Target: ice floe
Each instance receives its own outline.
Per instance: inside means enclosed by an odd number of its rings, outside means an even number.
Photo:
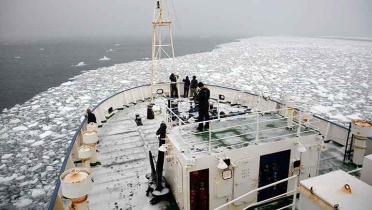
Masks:
[[[45,141],[38,141],[33,143],[30,145],[33,147],[41,146],[44,142]]]
[[[85,62],[80,62],[74,66],[78,67],[85,66],[86,65]]]
[[[361,118],[372,120],[372,97],[370,88],[372,83],[372,42],[292,37],[256,37],[232,43],[223,44],[211,52],[192,54],[175,58],[175,65],[168,59],[162,65],[164,71],[155,75],[159,80],[167,81],[171,72],[178,73],[182,77],[196,75],[201,82],[225,86],[264,95],[276,99],[284,92],[295,97],[297,105],[312,111],[317,114],[338,123],[347,123],[350,119]],[[0,152],[1,156],[0,173],[0,209],[4,206],[11,208],[45,209],[52,191],[69,144],[87,107],[94,107],[102,100],[122,90],[149,83],[151,62],[146,60],[126,63],[84,72],[57,87],[53,87],[35,96],[23,104],[4,110],[0,115]],[[84,61],[75,66],[84,66]]]
[[[14,155],[12,154],[5,154],[3,155],[2,155],[1,159],[3,160],[8,159]]]
[[[45,195],[45,191],[42,189],[35,189],[31,190],[31,197],[35,199],[35,198],[39,198],[44,196]]]
[[[30,205],[31,203],[32,205],[32,200],[28,198],[22,198],[20,199],[15,202],[15,206],[20,209],[22,209]]]
[[[16,132],[20,131],[24,131],[28,130],[28,128],[22,125],[20,126],[18,126],[11,129]]]
[[[48,136],[52,134],[54,132],[50,131],[47,131],[39,135],[41,139],[43,139]]]
[[[9,185],[11,184],[11,180],[12,182],[16,177],[17,179],[17,175],[16,174],[12,174],[14,175],[4,177],[0,176],[0,186],[1,184],[4,185]]]
[[[101,58],[100,57],[99,61],[108,61],[112,59],[105,56]]]

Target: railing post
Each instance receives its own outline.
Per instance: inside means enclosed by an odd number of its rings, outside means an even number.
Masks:
[[[256,121],[257,119],[256,124],[257,122],[256,129],[256,141],[258,141],[259,137],[259,112],[257,112],[257,114]]]
[[[209,146],[208,150],[210,153],[211,149],[211,140],[212,136],[211,135],[212,123],[210,120],[209,125],[208,133],[209,135],[209,144],[208,148]]]
[[[297,137],[300,137],[301,127],[302,116],[302,112],[300,109],[299,111],[298,126],[297,133]]]
[[[297,193],[295,192],[293,195],[292,210],[295,210],[296,196]],[[298,191],[297,190],[297,183],[298,185],[297,180],[299,179],[294,179],[294,190]],[[299,175],[298,176],[299,178]]]
[[[217,108],[218,114],[217,112],[218,120],[220,120],[220,101],[221,100],[217,99]]]
[[[328,137],[330,126],[330,122],[327,123],[327,124],[325,136],[325,141],[329,140],[328,139]]]

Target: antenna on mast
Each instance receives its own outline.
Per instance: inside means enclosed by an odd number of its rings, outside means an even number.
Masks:
[[[172,65],[174,62],[174,50],[172,32],[172,23],[169,18],[169,15],[167,9],[168,5],[167,4],[167,0],[156,0],[156,5],[155,5],[153,22],[152,49],[152,55],[151,78],[151,101],[153,101],[153,86],[158,83],[156,77],[160,74],[161,70],[161,62],[160,62],[162,58],[172,58]]]

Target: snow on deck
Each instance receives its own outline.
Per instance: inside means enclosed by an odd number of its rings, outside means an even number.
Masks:
[[[193,54],[175,58],[175,71],[171,62],[163,64],[164,70],[157,78],[165,82],[173,71],[181,75],[196,75],[202,82],[235,88],[256,93],[262,93],[276,99],[283,92],[287,92],[295,96],[300,105],[336,122],[341,122],[358,117],[372,120],[372,97],[371,93],[372,75],[372,42],[313,38],[289,37],[257,37],[221,45],[212,52]],[[4,109],[0,116],[0,208],[10,209],[15,207],[26,208],[45,209],[53,189],[68,146],[87,108],[97,104],[102,100],[121,90],[143,84],[149,84],[151,61],[136,61],[85,72],[56,87],[51,88],[35,96],[23,104],[17,105],[10,109]]]
[[[104,124],[102,128],[99,128],[99,133],[100,141],[98,147],[98,159],[102,165],[93,167],[92,174],[94,179],[92,192],[89,195],[89,205],[91,210],[114,209],[154,209],[149,203],[149,198],[145,197],[147,186],[147,180],[144,175],[150,172],[149,168],[148,151],[150,150],[157,156],[158,141],[155,134],[161,122],[160,116],[153,120],[147,120],[145,111],[148,103],[144,102],[130,107],[118,112]],[[137,126],[134,120],[135,113],[139,113],[142,118],[143,126]],[[157,209],[166,204],[162,203],[154,207]]]

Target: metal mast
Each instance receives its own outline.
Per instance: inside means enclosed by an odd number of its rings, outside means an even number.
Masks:
[[[174,50],[172,33],[171,26],[172,28],[172,23],[169,18],[169,15],[167,9],[168,5],[167,4],[167,0],[155,0],[156,3],[154,12],[153,25],[152,48],[152,56],[151,79],[151,102],[153,99],[153,85],[157,84],[157,77],[161,72],[161,64],[160,60],[163,58],[171,58],[172,65],[174,61]]]

